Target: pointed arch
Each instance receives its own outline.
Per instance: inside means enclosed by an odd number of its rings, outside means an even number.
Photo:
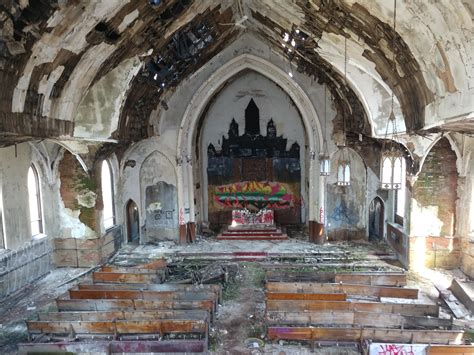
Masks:
[[[180,209],[190,211],[183,222],[189,221],[194,222],[194,180],[192,167],[193,155],[192,147],[199,120],[209,102],[226,82],[245,70],[252,70],[266,77],[282,88],[294,103],[301,115],[308,145],[308,151],[311,157],[315,157],[323,150],[323,135],[317,113],[312,102],[300,85],[278,66],[262,58],[249,54],[242,54],[223,65],[206,80],[199,88],[186,108],[178,133],[177,148],[178,172],[178,204]],[[324,197],[323,186],[323,179],[315,176],[319,163],[315,158],[311,158],[308,171],[310,191],[308,204],[309,210],[308,214],[309,220],[319,220],[318,212],[323,206]]]
[[[40,183],[40,177],[37,169],[34,164],[31,164],[28,170],[27,180],[29,203],[30,230],[31,236],[34,237],[44,232],[43,225],[43,213]]]

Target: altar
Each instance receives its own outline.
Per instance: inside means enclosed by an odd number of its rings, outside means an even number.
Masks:
[[[253,213],[246,209],[232,210],[232,219],[231,226],[232,228],[250,226],[248,227],[269,226],[274,226],[274,215],[273,210],[265,209],[260,210],[255,213]]]
[[[287,239],[287,235],[279,228],[277,228],[274,222],[274,215],[273,210],[267,209],[262,209],[256,212],[252,212],[247,209],[236,209],[232,211],[232,220],[230,225],[222,233],[218,235],[217,239],[222,240],[278,240]]]

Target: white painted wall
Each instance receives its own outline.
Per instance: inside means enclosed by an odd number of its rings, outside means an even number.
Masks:
[[[28,170],[31,164],[34,163],[40,177],[40,185],[43,208],[43,226],[44,234],[53,237],[57,228],[57,223],[55,213],[55,209],[50,207],[56,205],[54,195],[58,193],[57,186],[48,182],[47,174],[44,170],[44,164],[35,158],[30,145],[27,143],[17,144],[17,151],[15,155],[15,146],[12,146],[0,149],[0,169],[2,172],[2,189],[3,219],[6,245],[4,246],[9,249],[16,249],[31,241],[31,237],[29,213],[27,178]]]

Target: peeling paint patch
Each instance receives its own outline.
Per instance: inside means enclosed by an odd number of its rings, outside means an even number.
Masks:
[[[96,202],[97,194],[91,191],[87,190],[82,190],[77,194],[76,199],[79,205],[83,207],[90,208],[96,207],[95,206]]]

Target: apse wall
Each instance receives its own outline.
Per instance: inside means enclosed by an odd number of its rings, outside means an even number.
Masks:
[[[306,136],[301,117],[290,97],[276,84],[264,76],[252,71],[246,71],[228,83],[214,99],[206,113],[200,134],[200,146],[199,160],[195,166],[199,166],[202,185],[200,194],[202,198],[201,212],[204,220],[216,223],[224,223],[233,208],[251,206],[259,208],[267,207],[276,210],[277,223],[300,223],[306,220],[306,210],[304,204],[306,200],[305,177]],[[252,115],[252,106],[254,117],[246,119],[246,109],[249,108],[248,115]],[[239,195],[245,188],[249,193],[245,196]],[[278,195],[287,199],[287,204]],[[255,134],[258,126],[260,134]]]

